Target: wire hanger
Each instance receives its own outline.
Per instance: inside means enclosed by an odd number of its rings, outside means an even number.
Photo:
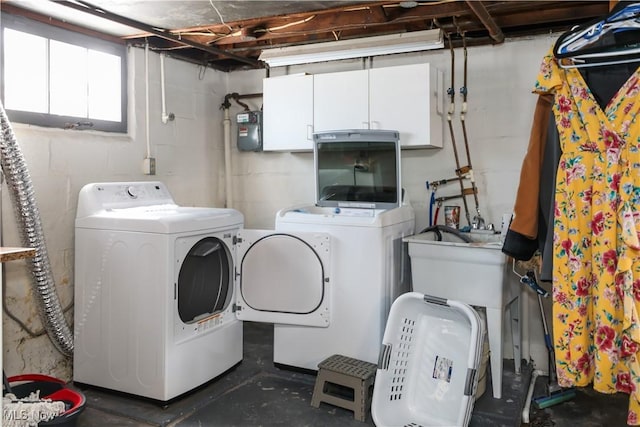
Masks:
[[[627,3],[622,1],[605,17],[595,21],[575,27],[558,38],[554,47],[554,54],[563,68],[577,67],[589,67],[634,62],[640,60],[640,2]]]

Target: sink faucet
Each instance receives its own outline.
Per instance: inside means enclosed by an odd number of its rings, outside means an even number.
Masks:
[[[486,229],[485,221],[478,213],[473,219],[471,226],[473,230],[474,229],[482,230]]]

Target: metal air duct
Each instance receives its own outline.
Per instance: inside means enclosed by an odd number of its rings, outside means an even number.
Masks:
[[[43,324],[52,342],[61,353],[67,356],[71,356],[73,352],[73,335],[64,317],[62,308],[59,301],[52,273],[42,228],[41,220],[29,172],[25,160],[3,106],[0,103],[0,165],[5,176],[10,197],[19,227],[21,242],[22,246],[35,249],[36,253],[34,257],[28,260],[36,298],[38,303]]]

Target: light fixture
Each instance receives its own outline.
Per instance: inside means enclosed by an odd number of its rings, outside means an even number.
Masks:
[[[259,58],[271,67],[292,65],[362,57],[367,57],[390,54],[412,52],[444,48],[442,32],[438,29],[388,35],[336,41],[270,49],[263,50]]]

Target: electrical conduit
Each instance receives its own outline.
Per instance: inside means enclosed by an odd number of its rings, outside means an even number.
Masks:
[[[3,106],[0,103],[0,165],[5,176],[10,197],[19,227],[21,242],[22,246],[35,249],[36,255],[28,261],[33,281],[32,281],[43,325],[55,347],[63,354],[70,357],[73,353],[73,334],[64,317],[57,293],[51,269],[39,212],[30,175],[25,160]]]

